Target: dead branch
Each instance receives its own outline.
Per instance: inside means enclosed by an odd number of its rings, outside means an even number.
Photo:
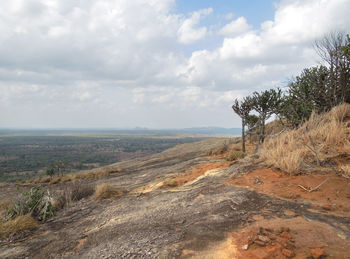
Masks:
[[[318,190],[323,184],[329,180],[329,178],[326,179],[314,188],[307,187],[301,186],[303,185],[298,185],[298,187],[299,187],[306,191],[311,192]]]

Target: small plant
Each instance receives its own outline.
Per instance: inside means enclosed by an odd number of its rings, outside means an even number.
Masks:
[[[102,199],[107,199],[112,198],[118,196],[122,195],[121,194],[120,190],[117,188],[108,184],[101,184],[97,186],[93,199],[94,198],[95,200]]]
[[[177,181],[174,179],[167,179],[164,181],[164,185],[168,187],[177,187],[179,185],[178,181]]]
[[[229,161],[233,161],[244,158],[245,156],[245,154],[243,152],[234,150],[232,151],[227,155],[226,160]]]
[[[20,216],[28,214],[39,220],[44,221],[49,217],[53,216],[53,208],[51,202],[52,198],[48,190],[44,188],[40,185],[33,187],[28,191],[21,191],[18,189],[21,193],[21,197],[13,203],[13,205],[6,210],[5,217],[6,220],[14,219]]]
[[[74,201],[78,201],[84,198],[91,196],[95,191],[93,186],[84,184],[76,183],[78,184],[74,184],[71,191],[71,200]]]
[[[55,210],[60,210],[64,208],[69,204],[70,200],[68,196],[67,192],[65,192],[55,198],[53,201],[53,206]]]

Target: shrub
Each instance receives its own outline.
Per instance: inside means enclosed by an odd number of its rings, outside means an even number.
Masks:
[[[115,187],[108,184],[101,184],[97,186],[95,193],[93,198],[96,200],[101,199],[108,199],[117,196],[121,195],[121,193],[118,188]]]
[[[52,198],[48,190],[44,188],[40,185],[33,187],[28,191],[22,191],[21,196],[18,200],[14,202],[12,206],[6,211],[5,215],[5,219],[14,219],[20,216],[29,214],[34,217],[40,220],[45,221],[49,217],[53,216],[53,208],[51,202]]]
[[[244,158],[245,156],[245,154],[243,152],[234,150],[232,151],[227,155],[226,160],[229,161],[233,161]]]
[[[94,187],[91,185],[89,185],[77,183],[78,184],[74,184],[71,191],[71,200],[73,201],[77,201],[90,196],[95,192]]]
[[[66,207],[70,202],[70,192],[65,191],[59,195],[55,198],[53,200],[52,204],[55,210],[60,210]]]
[[[28,215],[22,215],[12,220],[10,220],[4,223],[0,223],[0,237],[2,238],[12,236],[19,233],[19,232],[28,231],[32,230],[38,227],[38,222],[30,216]]]

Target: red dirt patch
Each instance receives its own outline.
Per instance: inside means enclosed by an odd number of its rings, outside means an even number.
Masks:
[[[326,211],[338,214],[344,216],[348,216],[350,211],[350,181],[342,177],[337,176],[333,174],[314,174],[295,176],[291,176],[287,175],[282,172],[277,172],[270,169],[259,169],[245,174],[238,177],[229,179],[226,183],[233,185],[243,186],[267,194],[293,200],[304,200],[308,201],[315,206],[321,207]],[[314,188],[324,181],[327,179],[329,179],[315,191],[311,192],[306,191],[299,187],[300,185],[306,188]]]
[[[202,164],[195,166],[183,174],[176,177],[175,180],[178,184],[178,186],[181,186],[196,179],[200,176],[204,174],[208,171],[210,170],[229,167],[231,163],[226,161],[222,162],[216,163],[210,163]]]
[[[327,255],[331,258],[350,258],[350,252],[348,248],[350,244],[350,240],[340,237],[336,231],[327,225],[319,222],[310,222],[300,217],[290,219],[285,219],[263,220],[257,222],[240,232],[233,232],[231,238],[233,247],[237,249],[240,255],[236,258],[314,258],[322,258]]]

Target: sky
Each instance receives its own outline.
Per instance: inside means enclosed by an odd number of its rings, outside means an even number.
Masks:
[[[254,92],[277,87],[285,87],[290,79],[299,74],[304,68],[320,64],[320,60],[313,48],[314,41],[333,31],[350,33],[350,0],[344,0],[214,0],[29,0],[1,0],[0,17],[0,128],[122,128],[145,127],[157,129],[217,126],[222,127],[240,127],[240,120],[231,109],[234,98],[241,98]]]

